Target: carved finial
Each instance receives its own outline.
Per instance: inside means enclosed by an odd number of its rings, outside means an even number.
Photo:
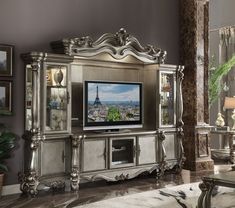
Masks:
[[[116,36],[118,40],[119,45],[122,46],[126,45],[126,43],[128,40],[129,35],[124,28],[121,28],[116,34]]]

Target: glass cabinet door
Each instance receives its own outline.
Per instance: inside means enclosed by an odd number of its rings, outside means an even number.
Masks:
[[[131,166],[133,166],[135,162],[135,139],[134,137],[132,138],[127,138],[123,139],[112,138],[110,144],[110,150],[111,148],[110,155],[110,167],[113,168]]]
[[[32,128],[32,98],[33,94],[32,83],[32,70],[31,65],[26,65],[26,74],[25,81],[26,79],[25,94],[25,130],[26,130],[30,131]]]
[[[175,125],[176,116],[175,113],[175,73],[165,72],[161,72],[160,75],[160,125],[163,126],[170,126]]]
[[[68,123],[67,125],[68,119],[68,81],[67,77],[68,73],[68,69],[66,65],[46,65],[46,106],[47,104],[46,113],[46,126],[45,131],[67,131],[68,129]]]

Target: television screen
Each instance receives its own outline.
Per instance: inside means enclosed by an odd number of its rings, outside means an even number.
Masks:
[[[115,82],[93,81],[85,81],[84,86],[85,103],[84,110],[85,108],[84,117],[84,129],[108,129],[131,128],[135,128],[141,127],[142,123],[142,83],[124,82]]]

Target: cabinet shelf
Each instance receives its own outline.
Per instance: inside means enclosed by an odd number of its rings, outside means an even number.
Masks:
[[[115,165],[127,164],[131,162],[125,160],[121,160],[119,161],[114,161],[113,160],[112,165],[116,166]]]
[[[124,146],[120,147],[122,148],[114,148],[113,146],[112,151],[113,152],[117,152],[126,151],[126,147]]]
[[[47,107],[47,110],[53,110],[62,111],[66,111],[66,108],[55,108]]]

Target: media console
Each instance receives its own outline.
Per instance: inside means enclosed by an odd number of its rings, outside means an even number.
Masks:
[[[173,132],[170,130],[157,130],[153,131],[147,130],[140,130],[138,131],[131,131],[127,133],[104,133],[106,134],[88,133],[79,134],[75,133],[72,137],[73,143],[72,176],[71,180],[73,189],[78,189],[78,185],[80,180],[94,181],[98,179],[104,179],[108,181],[115,181],[129,179],[133,178],[144,172],[152,173],[154,170],[156,173],[156,178],[159,179],[166,169],[175,167],[179,172],[183,161],[183,149],[181,149],[182,145],[179,136],[175,143],[174,157],[169,158],[166,153],[166,149],[164,143],[165,140],[172,142],[171,136],[181,132]],[[79,162],[76,158],[82,158]]]
[[[115,34],[107,33],[94,41],[89,36],[80,38],[65,39],[51,43],[54,53],[34,52],[22,54],[25,65],[25,133],[23,137],[25,141],[25,151],[24,170],[20,178],[22,192],[33,195],[37,194],[40,189],[49,188],[54,189],[64,187],[69,182],[72,190],[78,190],[80,180],[91,181],[102,179],[113,181],[128,179],[132,178],[144,172],[151,172],[156,171],[156,177],[159,178],[165,170],[172,169],[180,171],[184,160],[184,153],[182,144],[183,132],[183,126],[182,115],[183,111],[181,85],[183,78],[183,67],[163,64],[166,52],[150,45],[143,47],[136,38],[127,33],[123,28]],[[84,84],[86,80],[101,81],[111,83],[142,83],[141,107],[136,106],[135,110],[130,110],[129,118],[138,117],[140,107],[142,115],[138,124],[141,128],[128,131],[99,133],[90,130],[84,131],[83,127],[84,121]],[[96,112],[95,106],[91,116],[101,115],[105,112]],[[125,122],[127,129],[129,124],[135,124],[132,122]],[[101,111],[105,110],[107,106],[102,106]],[[107,121],[104,128],[109,128]],[[133,102],[131,101],[129,106],[133,106]],[[121,106],[126,110],[130,108]]]

